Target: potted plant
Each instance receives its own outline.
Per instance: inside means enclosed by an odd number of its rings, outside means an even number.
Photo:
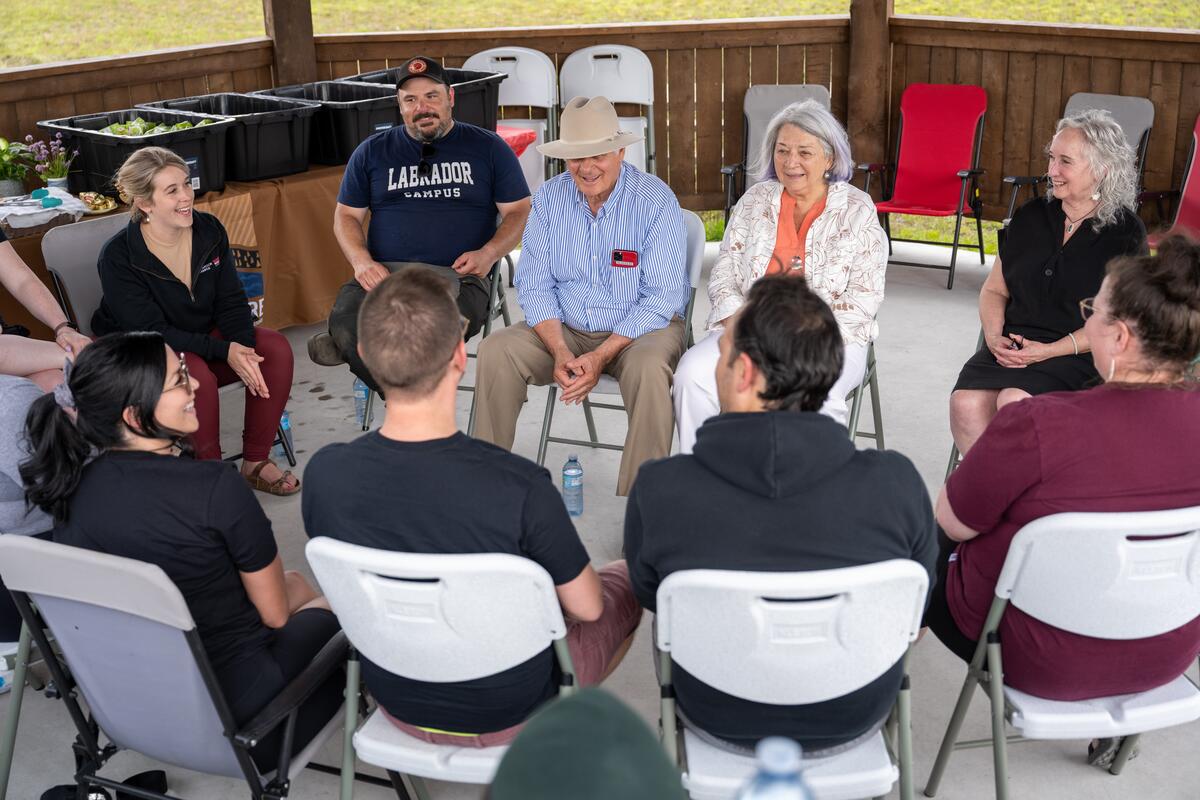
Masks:
[[[48,142],[42,140],[34,141],[31,135],[24,137],[33,160],[33,168],[39,177],[51,188],[59,188],[65,191],[67,187],[67,181],[70,165],[79,154],[79,150],[69,151],[62,145],[62,133],[57,133]]]
[[[30,169],[32,162],[31,154],[26,146],[18,142],[11,142],[0,136],[0,197],[20,195],[24,193],[24,180]]]

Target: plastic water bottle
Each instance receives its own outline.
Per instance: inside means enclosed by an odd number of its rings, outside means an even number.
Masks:
[[[292,433],[290,427],[290,412],[285,409],[280,419],[279,426],[282,437],[286,439],[289,448],[293,447]],[[273,449],[273,455],[280,458],[286,458],[286,453],[282,444],[276,444]]]
[[[563,467],[562,476],[562,487],[564,502],[570,516],[575,517],[581,516],[584,510],[583,487],[583,469],[576,454],[571,454]]]
[[[353,385],[353,393],[355,405],[356,418],[360,426],[363,425],[365,416],[367,412],[367,406],[370,389],[360,378],[356,378]]]
[[[755,776],[737,793],[736,800],[812,800],[813,794],[804,782],[801,770],[801,747],[793,740],[782,737],[769,737],[760,741],[756,748],[758,770]]]

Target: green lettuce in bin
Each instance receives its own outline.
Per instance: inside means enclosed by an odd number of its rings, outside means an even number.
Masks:
[[[103,128],[98,132],[118,136],[137,137],[154,135],[183,130],[214,124],[213,120],[205,119],[195,125],[189,121],[182,121],[172,125],[165,123],[151,123],[140,117],[136,118],[125,123],[113,123]]]

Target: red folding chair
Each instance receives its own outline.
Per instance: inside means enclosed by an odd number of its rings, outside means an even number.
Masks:
[[[1160,241],[1171,235],[1182,234],[1200,240],[1200,161],[1197,157],[1197,151],[1200,147],[1200,116],[1198,116],[1193,129],[1192,141],[1183,175],[1180,191],[1160,191],[1143,193],[1142,199],[1154,199],[1159,205],[1160,218],[1165,218],[1163,203],[1168,198],[1178,198],[1175,216],[1171,226],[1168,230],[1151,234],[1148,238],[1150,247],[1156,248]]]
[[[982,230],[982,203],[979,196],[978,179],[983,173],[979,163],[987,100],[985,89],[971,85],[911,84],[905,90],[901,98],[899,139],[895,164],[861,164],[858,168],[867,172],[866,191],[870,191],[871,176],[879,172],[888,198],[876,205],[881,215],[890,241],[921,241],[892,238],[888,216],[893,213],[939,217],[956,216],[950,266],[894,261],[888,263],[950,270],[947,289],[952,289],[958,248],[978,249],[981,265],[984,261]],[[965,212],[975,217],[979,244],[973,245],[960,243],[961,222]],[[889,170],[895,174],[888,192],[887,174]]]

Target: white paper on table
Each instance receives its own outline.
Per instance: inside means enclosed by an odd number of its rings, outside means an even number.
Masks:
[[[70,213],[76,221],[84,214],[86,207],[82,201],[64,190],[56,188],[48,188],[49,195],[63,200],[62,205],[44,209],[37,205],[0,205],[0,218],[12,229],[36,227],[47,223],[63,213]]]

